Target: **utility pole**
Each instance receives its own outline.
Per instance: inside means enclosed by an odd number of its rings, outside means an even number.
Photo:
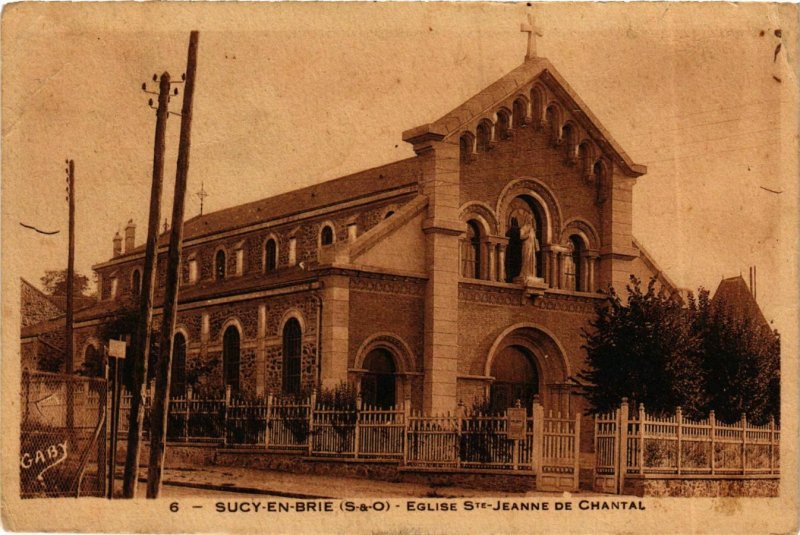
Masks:
[[[172,354],[172,341],[176,322],[178,298],[178,289],[182,244],[184,210],[189,162],[192,107],[195,79],[199,33],[193,30],[190,34],[181,119],[181,126],[173,204],[172,221],[169,246],[163,316],[161,328],[160,349],[156,366],[156,387],[151,411],[150,456],[148,468],[147,498],[158,498],[161,488],[166,439]]]
[[[66,163],[67,180],[68,222],[68,262],[66,280],[65,358],[65,373],[70,376],[74,371],[73,325],[74,321],[74,271],[75,239],[74,235],[75,225],[75,181],[74,160],[67,158]],[[74,396],[72,379],[68,379],[67,388],[67,401],[66,424],[68,429],[72,430],[74,423]]]
[[[157,256],[157,245],[159,229],[164,165],[166,122],[169,114],[168,107],[170,88],[170,76],[167,71],[160,76],[156,117],[156,122],[151,193],[144,268],[142,280],[139,320],[135,333],[132,356],[133,360],[133,375],[128,436],[123,484],[123,497],[128,498],[135,498],[143,427],[147,376],[147,371],[150,349]],[[142,83],[142,90],[149,93],[146,83]],[[153,99],[148,103],[153,109]],[[158,80],[157,76],[153,74],[153,81]]]

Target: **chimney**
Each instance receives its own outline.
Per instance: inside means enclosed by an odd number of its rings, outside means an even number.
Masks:
[[[116,257],[122,254],[122,238],[119,232],[116,232],[113,239],[113,256]]]
[[[136,226],[131,218],[125,228],[125,253],[130,252],[134,248],[135,238],[135,232]]]

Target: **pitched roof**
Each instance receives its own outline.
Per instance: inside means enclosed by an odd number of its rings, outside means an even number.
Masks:
[[[530,83],[538,77],[555,93],[564,100],[570,112],[593,137],[600,147],[611,155],[629,175],[639,176],[647,172],[646,166],[634,163],[578,95],[547,59],[535,57],[528,60],[453,110],[434,122],[403,132],[403,140],[413,143],[415,139],[432,136],[444,139],[459,133],[467,123],[497,108],[502,102],[516,94],[520,87]]]
[[[737,276],[728,278],[722,280],[717,288],[711,301],[718,306],[724,306],[735,316],[739,318],[750,318],[756,323],[768,327],[769,325],[764,315],[742,276]]]
[[[268,221],[338,204],[417,183],[420,173],[419,162],[416,156],[384,165],[256,201],[194,217],[184,222],[184,241]],[[142,244],[114,259],[143,252],[146,247]],[[167,245],[169,240],[169,232],[164,232],[159,237],[159,245]]]

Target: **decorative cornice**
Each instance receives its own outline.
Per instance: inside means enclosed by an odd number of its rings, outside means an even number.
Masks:
[[[383,293],[404,295],[423,296],[425,292],[425,281],[419,279],[407,277],[375,276],[350,277],[350,289],[353,290],[377,293]]]

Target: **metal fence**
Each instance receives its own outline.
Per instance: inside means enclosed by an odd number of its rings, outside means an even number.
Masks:
[[[765,425],[751,425],[744,414],[738,422],[730,423],[717,422],[713,410],[706,420],[686,420],[679,406],[673,416],[656,416],[647,414],[644,405],[639,404],[638,411],[631,414],[627,401],[623,402],[618,410],[595,416],[595,488],[620,493],[627,476],[701,476],[709,478],[721,478],[732,475],[750,476],[777,475],[780,471],[780,429],[772,419]]]
[[[53,373],[25,371],[22,376],[21,394],[20,494],[22,498],[80,496],[105,496],[107,382],[103,379]]]

